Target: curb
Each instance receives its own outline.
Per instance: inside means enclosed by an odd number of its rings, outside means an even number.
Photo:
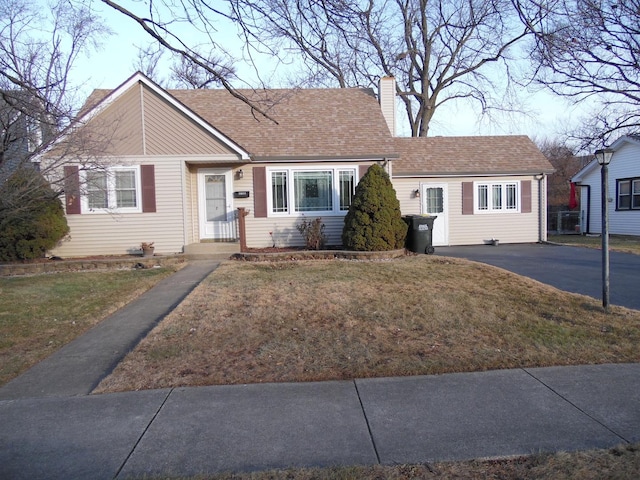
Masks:
[[[366,252],[338,250],[323,250],[315,251],[307,250],[286,252],[256,253],[247,252],[245,253],[236,253],[231,256],[231,260],[254,262],[295,261],[298,260],[329,260],[336,259],[359,260],[385,260],[403,257],[407,255],[407,251],[403,248],[398,250]]]

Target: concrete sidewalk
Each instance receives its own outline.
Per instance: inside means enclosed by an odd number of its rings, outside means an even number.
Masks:
[[[542,451],[579,450],[640,441],[640,364],[629,364],[505,370],[490,372],[332,382],[267,384],[167,389],[88,396],[94,387],[142,337],[218,265],[214,261],[198,261],[186,266],[73,342],[0,389],[0,479],[117,479],[167,475],[190,475],[287,467],[409,463],[520,455]]]
[[[169,277],[165,279],[135,300],[108,317],[86,333],[36,365],[0,389],[0,400],[36,397],[84,395],[90,393],[105,376],[109,374],[121,360],[155,325],[178,305],[186,295],[218,266],[220,262],[210,261],[193,261]]]
[[[287,467],[420,462],[480,458],[609,447],[626,442],[640,442],[640,364],[607,365],[524,369],[430,376],[314,383],[245,385],[171,389],[88,396],[35,398],[0,402],[0,479],[119,479],[158,475],[190,475]]]

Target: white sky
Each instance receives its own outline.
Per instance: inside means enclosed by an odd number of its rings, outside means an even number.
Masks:
[[[461,135],[487,135],[520,134],[529,135],[533,140],[547,138],[552,139],[559,138],[566,128],[572,126],[583,113],[579,107],[571,106],[563,99],[544,92],[533,94],[524,94],[522,110],[527,111],[528,115],[511,113],[484,119],[472,108],[463,104],[447,106],[445,111],[440,109],[430,127],[430,135],[454,136]],[[79,59],[74,72],[76,82],[85,84],[81,93],[86,97],[94,88],[114,88],[126,80],[135,70],[134,64],[137,57],[137,47],[148,44],[150,38],[138,25],[123,15],[103,5],[102,10],[109,26],[115,33],[105,40],[103,47],[89,58]],[[234,27],[230,26],[220,30],[220,38],[224,40],[224,47],[241,59],[242,44],[236,35]],[[240,61],[235,66],[241,79],[251,84],[254,73],[251,67]],[[408,126],[402,126],[406,114],[400,105],[397,114],[399,135],[409,135]],[[265,78],[270,77],[262,74],[273,68],[274,62],[266,57],[262,63],[264,71],[261,75]],[[284,77],[281,66],[272,73],[272,77]]]

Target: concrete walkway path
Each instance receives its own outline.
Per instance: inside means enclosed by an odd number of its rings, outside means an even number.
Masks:
[[[174,274],[160,282],[153,288],[113,314],[80,337],[70,343],[0,389],[0,400],[35,397],[85,395],[91,392],[157,323],[176,307],[186,295],[218,266],[220,262],[210,261],[193,261]]]
[[[94,395],[87,394],[143,336],[217,266],[216,262],[193,262],[43,362],[0,389],[0,479],[119,479],[158,476],[183,476],[288,467],[407,463],[508,456],[534,453],[609,447],[622,443],[640,441],[640,364],[628,364],[522,369],[444,375],[311,383],[293,383],[181,388]]]

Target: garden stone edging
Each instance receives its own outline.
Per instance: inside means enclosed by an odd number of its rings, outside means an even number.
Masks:
[[[307,250],[283,252],[250,252],[236,253],[231,256],[231,260],[250,261],[254,262],[265,261],[276,261],[315,260],[343,259],[356,260],[383,260],[397,258],[407,255],[406,249],[398,249],[399,250],[365,252],[361,251],[333,250]]]
[[[185,262],[186,258],[181,254],[174,255],[161,255],[150,257],[132,257],[93,259],[50,260],[45,262],[41,262],[18,264],[6,264],[0,265],[0,277],[4,277],[50,273],[102,270],[130,269],[138,265],[139,268],[152,268],[156,266],[166,266],[179,264]]]

